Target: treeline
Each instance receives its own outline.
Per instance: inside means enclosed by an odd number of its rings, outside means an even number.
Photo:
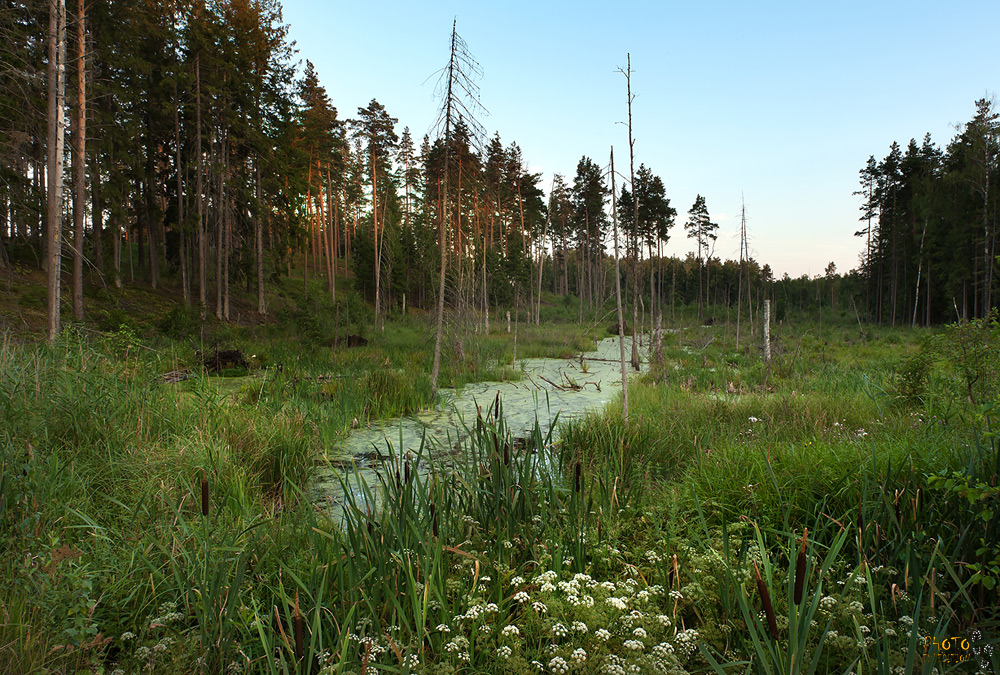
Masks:
[[[352,119],[341,119],[308,60],[297,78],[279,3],[269,0],[82,3],[71,0],[23,0],[0,7],[0,73],[0,246],[24,260],[34,259],[50,273],[50,333],[58,332],[62,261],[72,259],[73,313],[83,319],[83,277],[101,275],[109,285],[138,282],[157,287],[166,275],[178,281],[184,301],[229,319],[231,288],[256,289],[258,312],[266,313],[264,286],[299,265],[306,284],[320,277],[335,300],[335,275],[354,273],[355,287],[375,305],[376,324],[394,307],[432,307],[438,295],[439,243],[443,229],[447,305],[488,324],[490,307],[530,307],[537,322],[544,278],[554,292],[578,297],[580,313],[600,306],[609,296],[610,199],[606,168],[584,156],[571,182],[558,175],[545,187],[541,175],[529,172],[519,146],[484,137],[474,120],[461,117],[443,138],[417,140],[375,99]],[[631,189],[622,189],[619,208],[632,298],[644,287],[639,262],[665,244],[675,217],[661,180],[642,165]],[[699,301],[710,299],[711,266],[704,268],[712,226],[702,199],[697,211]]]
[[[205,2],[110,1],[98,3],[23,0],[5,4],[0,13],[4,47],[0,47],[0,174],[0,237],[44,253],[43,261],[57,294],[62,255],[73,256],[74,313],[82,319],[82,273],[85,266],[108,277],[108,284],[141,279],[156,287],[165,274],[179,273],[185,301],[197,300],[221,317],[228,317],[230,281],[256,280],[262,288],[264,246],[280,258],[296,242],[306,152],[289,44],[278,4],[272,0]],[[72,199],[63,194],[63,164],[73,180]],[[69,143],[64,143],[64,111],[69,110]],[[50,330],[58,331],[58,314],[50,319]]]
[[[860,173],[863,228],[856,234],[865,239],[861,270],[865,278],[865,315],[873,322],[924,324],[986,316],[998,297],[996,226],[1000,172],[998,164],[998,115],[991,100],[979,99],[973,119],[962,127],[943,151],[926,134],[920,146],[912,138],[904,151],[895,141],[881,162],[871,156]]]
[[[988,108],[941,154],[928,140],[863,171],[868,244],[860,285],[840,280],[832,266],[821,279],[774,282],[770,269],[742,254],[739,262],[714,258],[717,228],[701,195],[689,209],[683,228],[695,251],[684,260],[661,255],[679,218],[658,175],[641,164],[612,198],[608,165],[582,156],[571,179],[558,174],[549,180],[529,171],[519,145],[486,136],[471,114],[458,114],[447,132],[418,139],[375,99],[348,120],[339,115],[308,60],[299,76],[278,0],[192,0],[91,3],[69,0],[18,0],[0,9],[0,259],[34,261],[49,273],[49,335],[58,333],[61,286],[72,288],[74,315],[82,320],[84,276],[116,286],[134,282],[158,287],[167,276],[185,303],[228,320],[234,288],[256,297],[257,312],[266,315],[265,288],[296,271],[307,290],[322,288],[337,302],[336,277],[353,276],[354,288],[374,306],[375,324],[408,306],[432,309],[443,292],[452,314],[486,329],[499,311],[514,309],[539,322],[543,290],[562,296],[580,318],[614,304],[613,224],[619,224],[626,315],[647,317],[651,330],[662,308],[696,303],[702,319],[708,306],[751,310],[766,296],[790,311],[839,304],[845,311],[853,298],[870,320],[901,321],[918,305],[921,321],[939,321],[950,311],[951,299],[969,316],[991,304],[994,197],[988,179],[996,171],[995,115]],[[780,297],[791,286],[802,286],[795,297]]]

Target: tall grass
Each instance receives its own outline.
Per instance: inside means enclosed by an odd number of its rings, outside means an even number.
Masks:
[[[986,671],[998,665],[985,643],[996,640],[997,404],[964,400],[958,367],[937,351],[928,370],[902,382],[893,366],[923,348],[904,333],[897,344],[859,345],[877,365],[855,357],[853,347],[783,335],[786,347],[769,369],[701,328],[666,351],[664,368],[631,385],[631,422],[625,426],[615,408],[567,426],[559,439],[536,428],[524,439],[512,437],[497,400],[463,430],[458,448],[398,448],[378,471],[376,484],[343,475],[346,504],[324,512],[306,498],[316,450],[330,427],[366,408],[377,416],[421,398],[418,359],[390,339],[338,356],[343,362],[269,369],[227,390],[213,377],[166,386],[156,376],[175,367],[179,357],[142,348],[127,339],[94,343],[71,335],[53,347],[0,346],[0,571],[10,590],[0,596],[0,671],[21,672],[338,672],[704,672],[928,672],[949,669],[941,652],[923,651],[925,638],[980,635],[970,646]]]

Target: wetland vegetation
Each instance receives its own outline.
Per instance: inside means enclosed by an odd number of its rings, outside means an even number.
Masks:
[[[360,348],[298,350],[279,327],[240,329],[218,325],[249,358],[249,370],[212,375],[199,371],[192,344],[124,328],[101,335],[69,329],[52,345],[25,345],[7,337],[0,352],[3,421],[3,578],[10,581],[0,633],[4,669],[17,672],[538,672],[743,672],[750,662],[758,672],[928,672],[969,667],[924,646],[953,635],[968,640],[985,673],[995,666],[997,552],[997,323],[977,321],[934,331],[836,323],[775,325],[773,362],[762,361],[759,338],[744,338],[738,351],[732,325],[689,325],[665,336],[662,360],[630,381],[630,421],[623,424],[619,396],[604,409],[562,425],[559,435],[539,427],[520,440],[507,429],[503,401],[485,401],[446,466],[435,462],[431,447],[388,448],[374,482],[340,471],[345,496],[341,514],[317,506],[309,496],[318,458],[359,419],[400,415],[430,405],[420,324],[399,317]],[[446,358],[445,381],[513,377],[513,333],[464,336],[467,361]],[[588,348],[604,326],[553,320],[519,331],[517,353],[566,357]],[[191,377],[172,383],[160,376],[188,368]]]
[[[0,673],[355,675],[374,673],[730,674],[1000,672],[1000,336],[996,239],[1000,173],[1000,125],[994,103],[983,98],[943,151],[929,136],[867,161],[859,177],[863,250],[857,269],[793,278],[752,257],[745,207],[738,220],[739,260],[715,255],[720,226],[698,193],[683,225],[632,127],[633,70],[626,54],[620,112],[628,118],[628,173],[582,155],[573,171],[543,179],[517,143],[488,135],[479,118],[478,66],[452,20],[448,50],[441,53],[439,120],[420,139],[374,98],[350,120],[339,114],[311,61],[299,65],[277,0],[76,3],[24,0],[0,8]],[[804,213],[783,184],[782,210]],[[683,231],[694,253],[669,254]],[[532,110],[534,125],[560,124]]]

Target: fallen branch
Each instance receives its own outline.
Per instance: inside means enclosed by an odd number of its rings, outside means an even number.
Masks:
[[[550,380],[544,376],[540,375],[539,374],[540,379],[541,379],[548,383],[557,389],[561,391],[565,391],[567,389],[566,388],[555,383]]]
[[[609,363],[619,363],[619,359],[607,359],[591,357],[587,357],[583,360],[587,361],[591,361]],[[648,361],[639,361],[643,364],[647,364],[650,362]]]

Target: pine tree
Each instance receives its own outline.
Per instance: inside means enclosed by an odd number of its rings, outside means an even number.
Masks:
[[[711,221],[704,197],[698,194],[694,203],[688,213],[689,217],[684,226],[688,237],[695,240],[697,253],[696,254],[699,270],[699,319],[703,318],[703,308],[707,301],[707,294],[708,278],[702,283],[703,270],[706,266],[704,255],[710,252],[710,242],[714,242],[717,238],[718,224]]]

